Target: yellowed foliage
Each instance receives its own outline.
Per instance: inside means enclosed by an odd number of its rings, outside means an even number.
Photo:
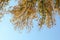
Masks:
[[[52,27],[55,23],[55,19],[54,15],[56,15],[51,12],[56,11],[58,11],[58,14],[60,14],[60,0],[54,0],[56,1],[52,0],[18,0],[18,5],[14,6],[12,10],[8,12],[12,12],[10,13],[14,15],[12,19],[11,18],[12,23],[16,26],[14,27],[22,30],[26,27],[29,29],[29,31],[32,27],[33,26],[32,21],[34,18],[38,18],[39,22],[39,26],[42,27],[45,23],[49,29],[50,27],[51,29],[51,25]],[[37,14],[40,14],[41,18],[39,19],[37,16]],[[9,1],[7,0],[3,1],[5,0],[0,0],[0,2],[2,2]],[[29,27],[27,27],[27,26],[28,26]]]
[[[7,5],[10,0],[0,0],[0,10],[3,9],[4,6]]]

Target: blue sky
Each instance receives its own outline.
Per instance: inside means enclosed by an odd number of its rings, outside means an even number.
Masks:
[[[35,20],[34,23],[34,28],[32,28],[32,29],[28,34],[26,31],[22,31],[22,33],[20,33],[17,31],[15,31],[13,26],[15,26],[11,24],[9,20],[10,20],[12,15],[10,14],[5,14],[3,18],[2,17],[2,22],[0,22],[0,40],[60,40],[60,17],[58,16],[56,16],[56,25],[54,26],[50,29],[48,28],[44,25],[44,27],[41,27],[43,28],[39,30],[37,26],[37,22]],[[12,1],[10,5],[14,4],[14,1],[13,3]]]

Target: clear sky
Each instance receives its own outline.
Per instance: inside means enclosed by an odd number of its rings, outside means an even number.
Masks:
[[[0,40],[60,40],[60,17],[58,16],[56,16],[56,25],[54,26],[50,29],[48,29],[44,24],[44,26],[40,31],[37,26],[37,22],[36,21],[32,22],[34,23],[34,27],[28,34],[26,31],[22,31],[22,33],[20,33],[17,31],[15,31],[13,26],[15,26],[11,24],[9,20],[11,19],[11,15],[9,14],[8,14],[4,15],[4,17],[2,18],[2,22],[0,22]],[[10,5],[14,4],[13,0]]]

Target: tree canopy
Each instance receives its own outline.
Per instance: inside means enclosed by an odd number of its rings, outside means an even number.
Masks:
[[[13,15],[13,18],[11,18],[11,20],[10,20],[12,24],[14,24],[15,25],[15,28],[21,29],[20,30],[23,30],[25,28],[31,29],[33,27],[33,23],[32,22],[33,19],[37,19],[38,20],[38,24],[40,26],[40,29],[43,25],[46,24],[48,28],[51,28],[52,26],[55,25],[55,22],[56,20],[55,20],[55,15],[57,14],[55,12],[58,12],[58,15],[60,15],[60,0],[15,0],[18,1],[18,5],[14,6],[12,10],[8,10],[8,12],[10,12]],[[0,10],[4,10],[3,7],[6,6],[6,4],[8,4],[10,0],[0,0]],[[40,17],[38,17],[38,13]],[[0,13],[2,14],[1,12]],[[5,4],[5,3],[7,3]],[[2,9],[1,8],[2,8]],[[3,12],[3,11],[2,12]]]

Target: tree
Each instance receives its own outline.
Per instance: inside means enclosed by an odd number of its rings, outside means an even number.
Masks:
[[[19,29],[22,30],[25,28],[26,28],[30,30],[33,26],[32,20],[36,18],[38,19],[36,20],[39,20],[38,26],[39,25],[41,29],[42,25],[46,24],[48,28],[51,28],[54,24],[55,26],[55,19],[54,15],[57,14],[55,12],[57,11],[59,16],[60,12],[60,0],[16,0],[18,1],[18,5],[14,6],[12,10],[8,11],[10,12],[12,12],[10,13],[14,15],[12,19],[11,18],[11,22],[16,26],[14,27]],[[4,5],[4,2],[7,2],[7,5],[9,0],[0,0],[1,4],[3,2]],[[40,14],[38,15],[42,17],[38,17],[37,13],[38,14]],[[2,8],[4,7],[0,4]],[[1,10],[1,9],[0,8],[0,10]]]

